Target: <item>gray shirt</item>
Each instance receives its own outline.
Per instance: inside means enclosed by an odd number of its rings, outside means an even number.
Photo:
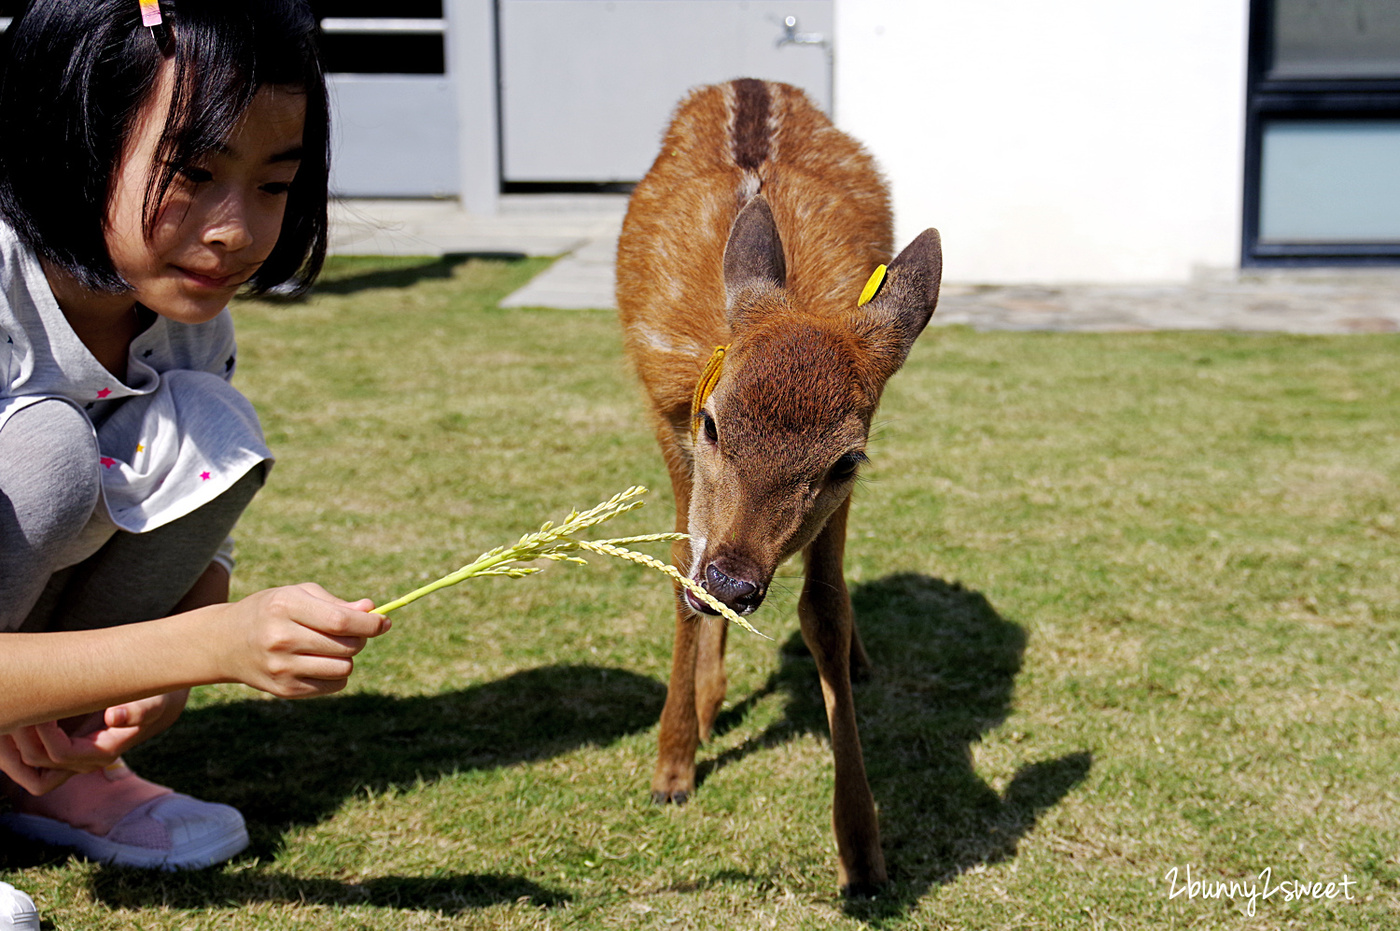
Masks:
[[[125,381],[108,372],[78,339],[55,300],[39,261],[6,224],[0,222],[0,430],[12,414],[46,397],[65,400],[85,412],[97,438],[104,502],[113,524],[132,533],[153,529],[193,511],[220,495],[257,463],[271,460],[253,405],[229,383],[237,363],[233,324],[227,308],[206,323],[184,324],[160,316],[131,342]]]

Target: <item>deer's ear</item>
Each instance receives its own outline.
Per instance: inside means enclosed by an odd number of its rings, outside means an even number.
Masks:
[[[732,226],[723,257],[723,268],[726,304],[727,309],[733,310],[741,294],[750,288],[765,286],[782,286],[786,279],[786,268],[782,244],[770,207],[761,195],[756,195],[741,209]]]
[[[927,325],[936,307],[941,282],[942,258],[940,235],[936,229],[927,229],[912,241],[889,265],[874,297],[855,311],[857,328],[866,335],[872,347],[882,359],[886,378],[902,365],[914,341]]]

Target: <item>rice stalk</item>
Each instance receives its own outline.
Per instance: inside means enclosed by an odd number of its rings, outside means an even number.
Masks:
[[[587,560],[575,554],[585,551],[622,559],[660,571],[679,583],[728,620],[765,639],[769,639],[727,606],[717,600],[700,585],[665,562],[627,548],[633,544],[687,540],[689,535],[678,533],[659,533],[601,540],[579,540],[576,535],[590,528],[643,505],[639,497],[648,491],[644,486],[633,486],[585,512],[572,511],[558,526],[546,521],[538,531],[526,534],[513,546],[498,546],[449,574],[375,609],[377,613],[385,615],[429,594],[469,579],[490,576],[523,577],[542,571],[546,567],[521,565],[538,560],[570,562],[587,565]]]

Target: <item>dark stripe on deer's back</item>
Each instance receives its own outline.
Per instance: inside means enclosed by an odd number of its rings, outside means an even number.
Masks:
[[[739,168],[748,171],[757,170],[769,157],[769,121],[770,97],[767,85],[761,80],[747,78],[737,80],[733,83],[735,95],[734,120],[732,135],[733,157]]]

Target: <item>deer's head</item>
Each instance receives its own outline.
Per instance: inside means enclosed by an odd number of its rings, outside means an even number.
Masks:
[[[865,456],[868,433],[885,382],[901,365],[935,309],[941,276],[941,247],[937,230],[926,230],[890,263],[872,296],[862,304],[858,281],[854,283],[847,311],[818,315],[796,305],[788,288],[783,246],[770,209],[760,194],[748,202],[734,222],[724,253],[725,298],[732,343],[702,381],[693,413],[693,487],[690,501],[691,575],[716,598],[745,615],[761,604],[776,569],[785,559],[808,546],[850,494]],[[687,595],[691,608],[710,614],[713,610]]]

